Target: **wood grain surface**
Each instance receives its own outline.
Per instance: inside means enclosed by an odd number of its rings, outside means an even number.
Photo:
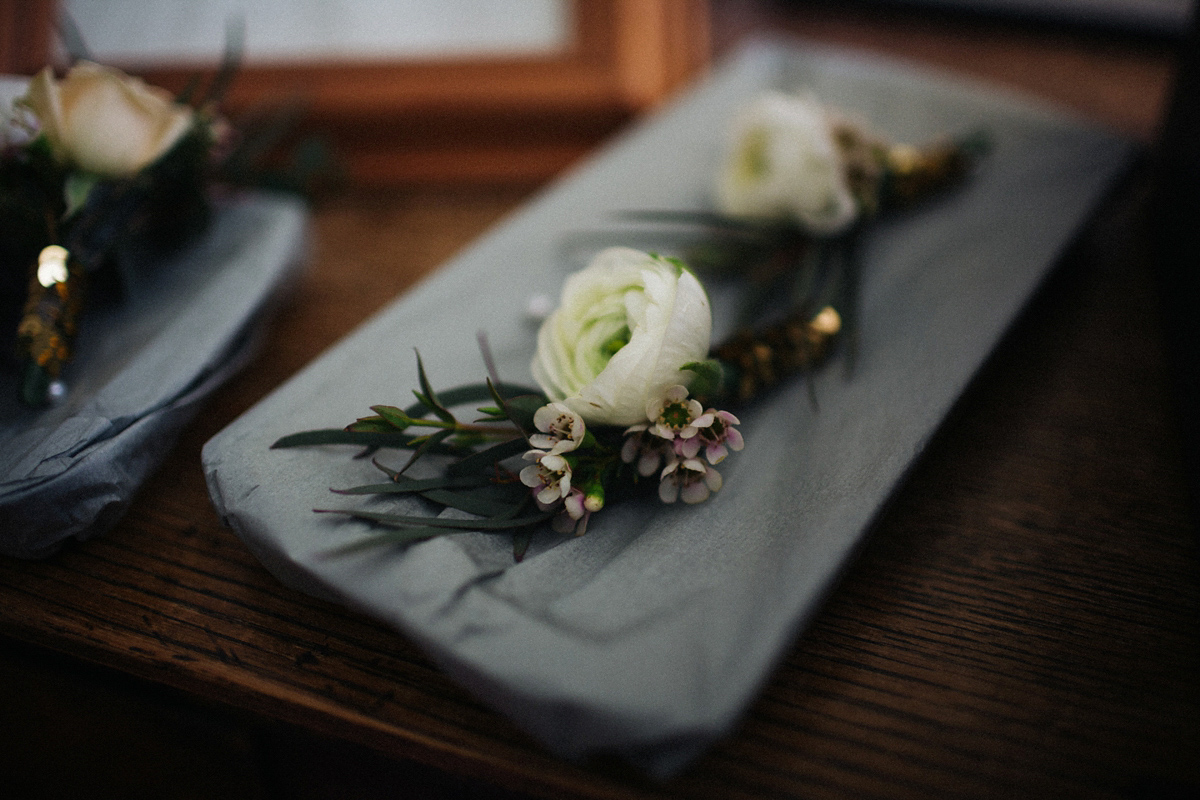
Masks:
[[[1185,483],[1178,423],[1144,224],[1148,177],[1134,174],[1087,230],[947,419],[822,611],[774,672],[737,728],[676,780],[656,785],[613,763],[574,765],[557,760],[446,678],[403,637],[362,616],[286,589],[270,577],[212,512],[198,461],[203,442],[341,336],[529,197],[528,187],[343,193],[316,208],[313,264],[278,312],[259,358],[211,399],[114,531],[41,562],[0,561],[0,774],[24,796],[268,797],[1145,798],[1194,796],[1200,784],[1200,550]],[[1171,64],[1165,45],[970,21],[765,3],[716,2],[712,19],[723,49],[755,30],[787,30],[939,63],[1040,93],[1149,141],[1169,88]]]

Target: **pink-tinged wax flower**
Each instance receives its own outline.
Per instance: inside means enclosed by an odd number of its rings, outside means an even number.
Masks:
[[[696,436],[685,439],[678,439],[674,442],[676,453],[684,458],[694,458],[703,449],[709,464],[718,464],[727,457],[729,450],[740,451],[744,446],[743,436],[734,426],[741,423],[737,417],[730,412],[714,409],[708,409],[703,416],[712,418],[710,424],[698,428]]]
[[[529,441],[536,448],[557,455],[577,449],[584,439],[586,428],[582,417],[560,403],[551,403],[539,408],[534,414],[534,424],[539,432],[530,436]]]
[[[695,437],[700,429],[711,424],[712,419],[704,413],[703,407],[697,400],[689,398],[687,387],[677,384],[667,388],[663,397],[648,404],[646,412],[651,424],[651,429],[654,434],[666,440],[687,439]]]
[[[669,442],[649,431],[650,423],[646,422],[631,426],[626,430],[621,452],[621,460],[626,464],[637,462],[637,473],[643,477],[648,477],[658,471],[663,459],[671,454],[671,446]]]
[[[560,500],[568,495],[571,489],[572,468],[569,462],[560,455],[532,449],[525,454],[525,458],[537,462],[522,469],[519,476],[522,483],[533,490],[534,497],[540,508],[547,510]]]
[[[586,531],[588,521],[592,512],[599,509],[594,503],[590,503],[582,490],[573,487],[563,499],[563,508],[552,522],[553,529],[560,533],[571,534],[582,536]]]
[[[718,472],[702,460],[695,458],[680,459],[674,457],[662,471],[659,486],[659,496],[663,503],[672,503],[681,498],[685,503],[693,504],[702,502],[708,498],[711,492],[718,491],[722,485],[722,478]]]

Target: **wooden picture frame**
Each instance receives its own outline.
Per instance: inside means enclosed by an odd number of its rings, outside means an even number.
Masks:
[[[31,75],[45,65],[49,59],[56,15],[54,0],[0,0],[0,74]]]
[[[539,183],[558,173],[635,115],[652,108],[704,68],[709,60],[708,0],[572,0],[573,35],[567,48],[550,56],[452,59],[432,61],[249,65],[242,69],[222,105],[231,117],[273,104],[295,102],[303,111],[302,129],[326,136],[355,184],[368,186],[443,183]],[[178,68],[141,71],[149,82],[179,91],[202,65],[182,65]]]

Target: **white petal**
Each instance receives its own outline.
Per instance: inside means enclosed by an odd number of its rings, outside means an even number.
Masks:
[[[580,492],[573,492],[565,498],[564,504],[564,508],[570,517],[575,520],[581,519],[585,512],[584,495]]]
[[[638,463],[638,473],[643,477],[648,477],[656,471],[661,461],[661,454],[656,451],[651,451],[643,455]]]
[[[687,387],[680,384],[676,384],[669,387],[665,393],[665,399],[666,403],[678,403],[684,400],[688,395]]]
[[[700,449],[701,441],[698,436],[676,442],[680,455],[686,459],[690,459],[696,456]]]
[[[529,435],[529,440],[530,444],[537,448],[544,450],[549,450],[559,443],[555,438],[543,433]]]
[[[719,491],[723,484],[722,476],[715,470],[710,468],[707,472],[704,480],[709,489],[710,489],[714,492]]]
[[[686,484],[680,491],[680,497],[686,504],[694,504],[702,502],[709,497],[710,491],[707,485],[703,482],[698,481]]]
[[[519,475],[522,484],[531,488],[541,486],[543,482],[541,478],[539,469],[537,465],[531,465],[522,469]]]

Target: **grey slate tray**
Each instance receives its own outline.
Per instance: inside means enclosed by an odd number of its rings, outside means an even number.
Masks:
[[[307,211],[301,202],[279,196],[248,194],[221,203],[202,239],[154,267],[124,300],[104,299],[91,308],[81,324],[75,357],[62,374],[69,391],[62,404],[34,411],[18,403],[16,370],[0,371],[0,554],[29,558],[48,556],[70,538],[85,539],[108,530],[122,516],[139,486],[171,448],[178,433],[206,397],[246,361],[263,308],[301,264],[307,243]]]
[[[223,518],[280,580],[301,590],[340,602],[385,621],[416,641],[456,679],[566,758],[610,751],[662,776],[678,770],[732,726],[774,664],[817,609],[881,508],[963,389],[1131,155],[1132,145],[1080,120],[1000,92],[894,63],[777,42],[749,48],[693,92],[624,137],[346,339],[209,442],[202,457],[212,499]],[[856,112],[896,139],[914,141],[985,126],[995,137],[996,149],[974,182],[958,193],[879,225],[865,241],[860,341],[853,372],[834,361],[813,378],[820,411],[810,403],[808,388],[799,380],[741,415],[747,448],[721,465],[725,487],[704,505],[666,507],[650,501],[612,507],[593,518],[586,536],[576,539],[541,533],[523,562],[514,566],[508,539],[470,533],[411,546],[333,555],[332,549],[364,537],[367,527],[309,510],[341,503],[327,488],[374,481],[379,473],[341,447],[270,451],[272,441],[295,430],[341,426],[377,403],[404,404],[417,383],[413,347],[420,351],[435,387],[481,380],[484,372],[474,339],[477,325],[486,331],[503,378],[526,383],[536,330],[522,315],[531,294],[556,294],[569,268],[562,250],[583,229],[614,231],[614,213],[626,209],[704,208],[727,120],[745,99],[767,86],[810,87],[825,101]],[[717,337],[726,329],[730,296],[713,287]]]

